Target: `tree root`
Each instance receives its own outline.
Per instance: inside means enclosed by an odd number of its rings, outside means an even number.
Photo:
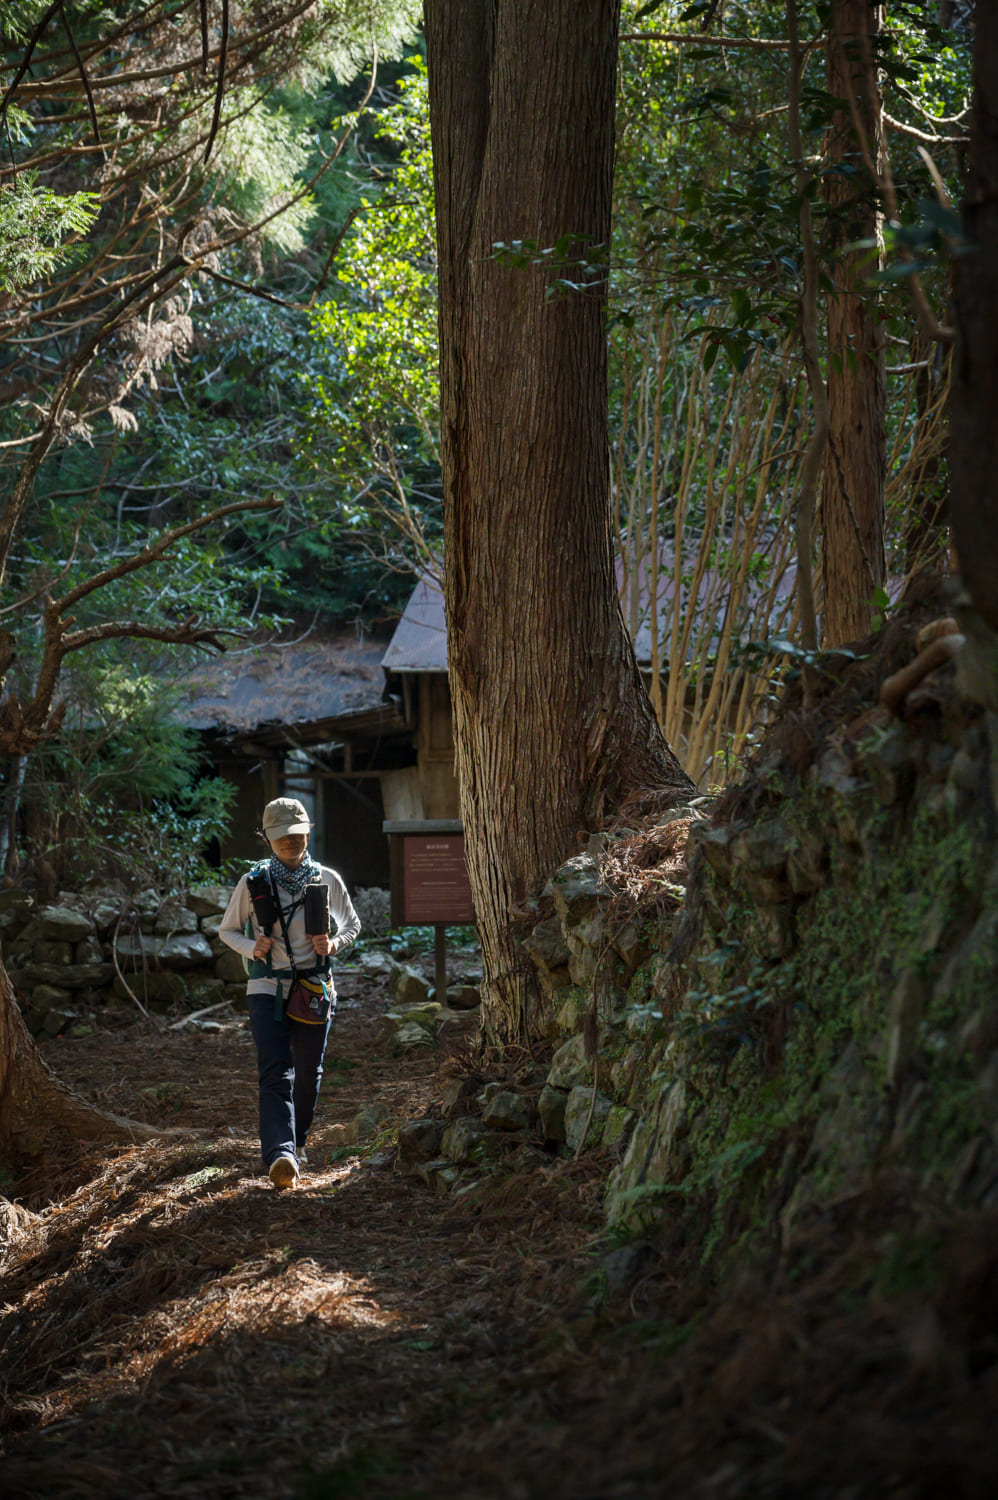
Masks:
[[[59,1079],[39,1052],[23,1020],[7,973],[0,962],[0,1161],[38,1155],[58,1141],[120,1141],[129,1143],[197,1134],[179,1127],[166,1128],[123,1117],[100,1109],[81,1098]]]

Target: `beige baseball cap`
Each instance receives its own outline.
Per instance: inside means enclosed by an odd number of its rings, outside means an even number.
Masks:
[[[262,821],[262,831],[269,842],[290,834],[308,834],[311,830],[311,823],[304,805],[296,799],[288,798],[277,798],[268,803],[264,809]]]

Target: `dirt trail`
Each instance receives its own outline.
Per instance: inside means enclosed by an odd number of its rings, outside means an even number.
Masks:
[[[297,1191],[277,1195],[263,1174],[256,1140],[253,1048],[244,1021],[231,1019],[218,1031],[168,1033],[129,1022],[121,1030],[53,1043],[48,1052],[61,1074],[92,1099],[123,1113],[204,1133],[89,1158],[86,1184],[43,1215],[35,1244],[20,1247],[0,1283],[5,1445],[0,1487],[7,1496],[268,1496],[373,1493],[376,1483],[402,1477],[384,1436],[429,1450],[424,1462],[410,1452],[407,1493],[439,1493],[438,1449],[430,1434],[441,1412],[457,1414],[470,1392],[489,1391],[522,1357],[523,1346],[587,1270],[587,1242],[597,1228],[599,1170],[534,1164],[508,1203],[500,1191],[488,1212],[469,1212],[397,1174],[391,1145],[331,1149],[336,1126],[375,1101],[388,1107],[387,1128],[431,1110],[448,1050],[388,1055],[379,1018],[386,1004],[369,980],[345,979],[305,1175]]]
[[[336,1126],[375,1101],[386,1105],[389,1128],[438,1108],[441,1085],[461,1064],[460,1047],[390,1056],[382,1028],[383,996],[360,976],[345,981],[305,1178],[296,1192],[276,1195],[257,1161],[253,1048],[243,1021],[190,1036],[121,1020],[117,1029],[50,1045],[50,1055],[64,1077],[113,1110],[203,1132],[47,1166],[47,1179],[17,1187],[55,1201],[11,1255],[0,1283],[0,1493],[10,1500],[158,1497],[318,1500],[650,1500],[666,1493],[687,1500],[889,1500],[941,1496],[993,1500],[998,1470],[993,1432],[998,1406],[998,1226],[993,1219],[936,1226],[948,1245],[940,1281],[890,1301],[858,1293],[864,1265],[907,1206],[883,1187],[869,1204],[849,1202],[815,1239],[812,1275],[789,1286],[746,1265],[740,1284],[710,1287],[667,1233],[635,1251],[641,1267],[617,1296],[608,1295],[599,1209],[608,1161],[597,1153],[574,1164],[526,1146],[482,1201],[436,1196],[396,1171],[389,1131],[363,1148],[335,1146]]]

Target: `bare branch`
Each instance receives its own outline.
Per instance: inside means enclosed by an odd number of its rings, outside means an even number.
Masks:
[[[936,190],[938,200],[941,206],[947,209],[953,209],[953,203],[940,172],[933,158],[925,148],[921,145],[916,148],[926,167],[929,172]]]
[[[966,145],[969,141],[969,136],[946,136],[924,132],[902,122],[884,112],[882,117],[885,123],[898,133],[917,141],[932,145]]]
[[[147,4],[128,14],[121,25],[105,31],[88,45],[83,46],[87,59],[97,58],[125,37],[131,45],[147,32],[161,23],[162,0],[148,0]],[[62,70],[64,75],[73,75],[75,71],[75,60],[67,49],[56,47],[34,60],[36,68],[50,68],[64,60],[67,66]],[[195,0],[182,0],[172,14],[174,22]]]
[[[82,56],[81,56],[71,29],[63,0],[60,0],[59,8],[61,20],[78,66],[80,76],[86,95],[96,145],[103,150],[95,101]]]
[[[334,237],[332,245],[310,298],[310,305],[314,304],[316,298],[327,282],[335,259],[348,232],[354,221],[363,210],[363,205],[357,205],[350,209],[342,225]]]
[[[224,91],[226,71],[226,60],[229,36],[229,0],[221,0],[222,5],[221,24],[221,35],[217,79],[212,121],[203,158],[205,164],[209,161],[213,144],[219,127]]]
[[[208,7],[208,0],[199,0],[199,12],[202,52],[201,59],[201,67],[202,75],[206,75],[207,71],[209,54]]]
[[[200,273],[219,283],[233,288],[254,297],[291,311],[301,311],[306,310],[299,304],[295,304],[270,292],[220,272],[209,266],[199,266]]]
[[[791,42],[783,39],[761,39],[720,35],[675,33],[671,32],[636,32],[620,34],[620,41],[649,42],[664,42],[702,47],[708,45],[771,52],[784,52],[791,48]],[[827,44],[827,38],[819,37],[805,43],[798,43],[797,51],[801,55],[824,48]]]
[[[114,930],[111,947],[113,963],[118,977],[127,993],[147,1020],[153,1019],[125,978],[120,964],[118,950],[118,940],[125,913],[124,909],[120,914]]]
[[[93,89],[119,89],[131,84],[198,73],[202,59],[197,55],[154,67],[90,78],[90,84]],[[52,98],[82,91],[82,86],[72,76],[64,75],[56,80],[42,80],[19,84],[18,92],[21,97]],[[264,27],[246,39],[243,59],[259,49],[259,44],[297,18],[316,7],[318,0],[306,0],[298,7],[277,17],[269,26]],[[213,48],[209,54],[209,60],[219,56],[220,48]],[[58,10],[58,0],[51,10]],[[19,75],[19,81],[24,75],[23,70]]]
[[[222,653],[227,649],[223,636],[228,635],[236,639],[243,639],[243,632],[198,624],[197,617],[192,617],[177,626],[150,626],[138,621],[111,621],[69,633],[61,639],[61,657],[98,642],[114,639],[145,639],[174,644],[205,646]]]
[[[155,541],[129,557],[98,573],[66,594],[55,606],[60,614],[97,590],[122,577],[146,567],[158,560],[179,540],[231,515],[253,511],[281,509],[283,502],[272,494],[265,497],[234,502],[164,533]]]

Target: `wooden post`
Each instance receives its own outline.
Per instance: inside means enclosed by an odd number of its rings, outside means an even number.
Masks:
[[[461,823],[457,820],[422,820],[415,821],[384,820],[383,829],[389,836],[391,872],[391,925],[432,925],[434,929],[435,997],[443,1005],[447,991],[446,938],[447,925],[474,922],[474,910],[464,862]]]
[[[265,804],[281,796],[283,792],[282,781],[283,758],[269,757],[264,759],[262,768],[264,800]]]

